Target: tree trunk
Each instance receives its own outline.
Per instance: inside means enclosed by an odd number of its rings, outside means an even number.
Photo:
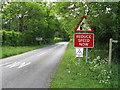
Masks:
[[[24,27],[23,18],[23,14],[19,19],[20,23],[19,21],[19,31],[22,32],[24,31]]]

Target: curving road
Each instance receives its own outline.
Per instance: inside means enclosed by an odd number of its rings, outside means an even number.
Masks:
[[[0,60],[0,65],[2,69],[2,88],[49,88],[50,84],[51,81],[53,77],[59,63],[61,59],[64,54],[66,48],[68,44],[68,42],[62,42],[43,48],[34,50],[29,52],[14,56]]]

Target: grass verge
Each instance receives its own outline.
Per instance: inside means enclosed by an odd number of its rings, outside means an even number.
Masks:
[[[44,48],[43,47],[57,43],[58,42],[54,42],[54,43],[47,44],[45,45],[31,46],[15,46],[17,47],[9,46],[2,46],[1,50],[2,48],[2,58],[5,58],[11,56],[20,54],[26,52],[40,48]]]
[[[73,43],[69,43],[69,44],[62,60],[60,65],[59,66],[54,78],[52,82],[51,83],[51,88],[118,88],[118,65],[113,63],[111,69],[108,65],[108,59],[106,57],[108,52],[105,50],[97,50],[93,48],[94,49],[89,49],[89,61],[86,65],[85,61],[85,57],[81,58],[80,59],[80,64],[78,64],[78,58],[75,57],[75,49],[72,44]]]

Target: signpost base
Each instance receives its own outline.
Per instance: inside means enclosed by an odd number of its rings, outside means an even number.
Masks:
[[[88,63],[88,48],[86,48],[86,63]]]
[[[80,57],[78,57],[78,65],[80,65]]]

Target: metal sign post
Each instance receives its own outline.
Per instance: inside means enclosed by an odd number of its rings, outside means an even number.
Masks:
[[[88,63],[88,48],[86,48],[86,63]]]
[[[83,48],[76,48],[76,57],[78,57],[78,64],[80,64],[80,57],[83,57]]]
[[[78,57],[78,66],[80,63],[80,57]]]

